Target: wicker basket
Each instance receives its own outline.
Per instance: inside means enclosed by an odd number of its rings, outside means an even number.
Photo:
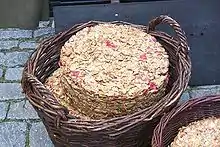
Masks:
[[[157,126],[154,131],[154,134],[152,140],[152,147],[166,147],[171,144],[178,133],[180,128],[183,126],[187,126],[189,123],[207,118],[214,116],[215,117],[220,117],[220,95],[215,95],[217,96],[209,96],[190,100],[175,108],[167,114],[163,116],[161,120]]]
[[[186,88],[188,84],[191,72],[191,63],[188,54],[188,47],[185,35],[178,23],[168,16],[160,16],[150,22],[149,27],[143,26],[138,27],[154,36],[163,46],[169,54],[170,68],[170,79],[166,91],[166,95],[156,104],[133,114],[115,118],[102,120],[81,120],[69,114],[68,110],[59,104],[48,89],[47,90],[43,84],[48,77],[59,67],[58,64],[60,54],[60,50],[63,45],[70,37],[83,28],[96,25],[103,22],[92,21],[87,23],[75,25],[70,29],[44,41],[40,45],[27,62],[23,71],[22,84],[23,90],[30,102],[32,104],[45,125],[51,139],[56,146],[87,146],[92,147],[103,146],[108,147],[121,146],[132,147],[145,145],[150,142],[153,130],[162,114],[167,111],[168,111],[176,105],[182,93]],[[159,24],[168,24],[173,28],[176,34],[174,38],[163,32],[159,31],[155,31],[155,27]],[[111,22],[115,24],[123,24],[134,25],[125,22]],[[147,135],[149,138],[145,139]]]

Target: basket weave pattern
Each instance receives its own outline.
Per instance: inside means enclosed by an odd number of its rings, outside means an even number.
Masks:
[[[128,147],[139,146],[145,143],[149,143],[153,129],[160,116],[171,108],[176,105],[182,93],[186,88],[189,81],[191,70],[191,64],[188,52],[188,47],[184,33],[177,22],[168,16],[161,16],[154,19],[150,22],[148,27],[139,26],[144,30],[156,38],[163,46],[166,50],[169,56],[170,66],[170,75],[169,82],[167,86],[165,96],[161,97],[158,103],[132,114],[127,115],[110,119],[98,120],[84,120],[77,118],[70,114],[66,107],[62,106],[47,88],[43,85],[48,77],[59,67],[58,63],[60,55],[61,48],[70,37],[83,28],[96,25],[103,22],[90,21],[90,22],[76,25],[67,31],[60,33],[53,37],[48,39],[41,43],[37,50],[35,51],[27,62],[23,72],[22,81],[22,86],[25,94],[30,102],[35,108],[46,127],[50,137],[56,146],[88,146],[92,147],[103,146],[109,147],[116,146],[124,146]],[[161,31],[155,31],[155,27],[160,24],[168,24],[173,28],[176,33],[175,38]],[[111,22],[115,24],[121,24],[134,25],[125,22]],[[149,139],[145,137],[149,135]]]
[[[215,95],[211,96],[193,99],[186,102],[181,105],[176,107],[171,111],[167,114],[163,116],[160,122],[157,126],[154,131],[154,134],[152,140],[152,146],[155,147],[166,147],[172,143],[174,139],[177,135],[181,127],[186,126],[193,122],[195,122],[199,120],[201,120],[212,117],[220,117],[220,95]]]

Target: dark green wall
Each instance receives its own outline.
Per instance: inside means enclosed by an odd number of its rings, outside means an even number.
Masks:
[[[48,19],[49,12],[48,11],[48,0],[0,0],[0,28],[16,27],[28,29],[32,29],[38,26],[39,20],[43,19],[44,20]]]

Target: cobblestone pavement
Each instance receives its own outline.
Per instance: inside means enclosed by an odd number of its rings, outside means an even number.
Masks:
[[[23,68],[23,65],[29,56],[31,52],[35,49],[37,45],[42,38],[47,37],[54,34],[53,20],[39,23],[39,29],[33,30],[7,29],[0,29],[0,147],[54,147],[51,141],[49,138],[45,128],[32,106],[30,104],[21,93],[20,81]],[[182,96],[181,101],[182,102],[190,98],[194,98],[206,95],[220,94],[220,85],[212,85],[214,86],[191,87],[186,90]]]
[[[25,98],[21,91],[20,81],[23,68],[23,64],[25,63],[29,56],[43,38],[47,37],[55,33],[54,27],[52,26],[53,22],[52,20],[39,23],[39,27],[35,30],[6,29],[0,29],[0,147],[54,147],[51,141],[49,138],[45,128],[34,109],[30,104]]]

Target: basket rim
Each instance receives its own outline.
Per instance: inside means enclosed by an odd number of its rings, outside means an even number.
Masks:
[[[198,106],[205,105],[209,106],[211,104],[216,102],[220,102],[220,94],[214,94],[216,95],[211,95],[198,97],[196,98],[190,99],[176,106],[169,112],[163,115],[160,121],[157,125],[154,130],[152,141],[152,146],[154,147],[163,146],[162,138],[164,130],[168,125],[171,120],[174,119],[179,116],[179,114],[184,114],[180,116],[182,116],[184,118],[189,116],[185,114],[184,113],[188,112],[192,112],[191,110],[196,107]],[[199,120],[203,119],[202,118],[202,117],[198,119]],[[198,109],[204,109],[199,107]],[[185,123],[187,124],[191,123],[189,122]],[[199,112],[199,110],[195,111],[198,112]],[[184,126],[182,123],[181,126]],[[220,113],[219,116],[220,118]]]

